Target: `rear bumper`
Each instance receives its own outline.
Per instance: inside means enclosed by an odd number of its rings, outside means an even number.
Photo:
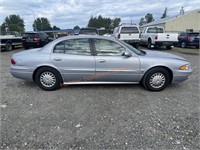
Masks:
[[[25,80],[33,81],[32,77],[33,73],[32,70],[31,72],[29,68],[16,67],[12,66],[11,65],[10,72],[14,77]]]
[[[23,47],[41,47],[42,45],[42,43],[40,42],[26,42],[28,43],[23,43]]]
[[[162,46],[170,46],[177,45],[178,42],[170,41],[155,41],[155,45]]]
[[[129,44],[139,44],[141,42],[138,40],[121,40]]]

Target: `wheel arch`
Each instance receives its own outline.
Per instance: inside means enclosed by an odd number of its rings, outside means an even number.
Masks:
[[[55,70],[60,74],[62,82],[63,82],[63,78],[61,74],[58,70],[57,68],[51,66],[45,65],[44,66],[40,66],[35,69],[32,76],[33,81],[35,81],[36,74],[39,69],[47,67]]]
[[[167,70],[170,76],[170,84],[172,82],[173,78],[173,72],[169,67],[160,65],[158,66],[154,66],[150,68],[147,70],[146,71],[143,75],[140,81],[141,82],[146,74],[152,69],[157,68],[163,68]]]

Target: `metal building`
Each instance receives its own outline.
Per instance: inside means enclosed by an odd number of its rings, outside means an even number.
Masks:
[[[164,27],[166,32],[177,32],[194,31],[200,31],[200,9],[195,10],[188,12],[184,12],[184,10],[185,9],[181,8],[180,12],[181,13],[175,16],[169,17],[155,21],[152,22],[141,26],[141,29],[145,27],[152,26],[160,26]]]

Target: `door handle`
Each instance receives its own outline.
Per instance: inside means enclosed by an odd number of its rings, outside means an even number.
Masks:
[[[106,61],[102,59],[101,59],[97,61],[100,63],[102,63]]]
[[[54,58],[55,61],[61,61],[63,59],[59,58]]]

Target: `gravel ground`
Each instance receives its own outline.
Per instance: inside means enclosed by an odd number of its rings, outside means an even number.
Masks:
[[[0,105],[1,129],[1,142],[0,149],[7,149],[11,150],[24,149],[56,149],[60,150],[64,149],[75,150],[82,149],[86,150],[103,149],[141,149],[166,150],[164,149],[191,150],[200,149],[199,116],[200,112],[199,93],[199,51],[195,49],[185,49],[175,48],[172,50],[162,50],[167,52],[174,53],[183,57],[190,61],[193,69],[193,73],[190,79],[180,84],[173,84],[161,92],[148,92],[138,85],[76,85],[70,86],[54,91],[49,92],[41,90],[35,83],[23,81],[15,78],[9,73],[10,59],[11,55],[22,50],[18,49],[10,52],[2,52],[0,57],[1,61],[1,101]]]

